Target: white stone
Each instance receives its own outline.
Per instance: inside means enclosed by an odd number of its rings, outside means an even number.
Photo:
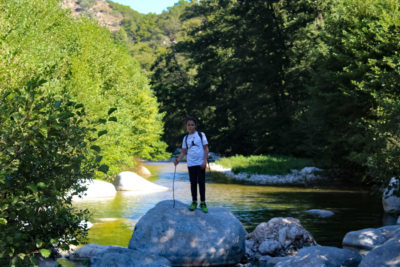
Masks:
[[[161,256],[166,258],[175,266],[197,266],[220,265],[229,265],[239,263],[245,252],[245,237],[247,233],[240,222],[228,209],[221,207],[210,207],[207,214],[198,209],[194,211],[189,211],[188,206],[177,200],[174,209],[172,199],[160,202],[143,216],[136,225],[128,247],[142,252]]]
[[[73,201],[88,200],[92,199],[105,198],[111,198],[115,196],[116,194],[116,190],[113,184],[104,181],[98,180],[87,180],[83,185],[87,187],[87,191],[83,194],[81,198],[77,196],[73,196]]]
[[[151,176],[151,172],[144,166],[142,165],[140,166],[139,166],[138,170],[138,174],[144,177],[147,177]]]
[[[400,213],[400,197],[396,196],[395,194],[400,191],[400,182],[398,178],[393,177],[390,181],[388,186],[385,190],[382,197],[382,201],[383,207],[385,212],[390,213]]]
[[[310,209],[305,212],[311,214],[316,215],[322,218],[333,216],[334,214],[333,212],[328,210],[314,209]]]
[[[134,191],[136,192],[147,193],[164,191],[168,190],[168,188],[163,186],[157,185],[134,173],[129,171],[126,171],[119,173],[116,178],[114,183],[117,190],[120,191]]]

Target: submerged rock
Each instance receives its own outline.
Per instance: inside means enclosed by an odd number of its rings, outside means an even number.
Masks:
[[[143,216],[136,225],[131,239],[129,245],[129,249],[136,249],[145,253],[155,254],[167,258],[173,265],[182,266],[223,265],[236,264],[241,260],[245,253],[245,237],[247,233],[240,222],[228,209],[221,207],[211,207],[207,214],[198,209],[194,211],[189,211],[188,206],[177,200],[173,209],[173,200],[168,200],[160,202]]]
[[[295,255],[299,249],[309,246],[315,246],[317,243],[309,232],[302,227],[299,220],[291,217],[286,218],[276,217],[278,218],[273,218],[267,222],[264,222],[258,225],[254,231],[246,236],[246,252],[250,258],[257,259],[263,256],[282,256]]]
[[[322,218],[333,216],[335,214],[331,211],[327,210],[315,209],[310,209],[312,210],[308,210],[305,212],[311,214],[316,215]]]

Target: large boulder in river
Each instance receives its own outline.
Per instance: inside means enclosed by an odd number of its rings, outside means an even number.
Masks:
[[[164,267],[171,266],[171,263],[166,259],[156,255],[147,254],[134,250],[122,247],[116,246],[108,246],[95,244],[91,243],[80,248],[69,256],[69,259],[77,261],[88,260],[90,261],[92,267],[107,267],[112,266],[135,267]]]
[[[204,213],[198,209],[194,211],[189,211],[188,206],[177,200],[174,208],[172,199],[160,202],[143,216],[136,225],[131,239],[129,244],[129,248],[138,250],[147,253],[158,255],[167,258],[173,265],[180,266],[198,266],[227,265],[239,263],[245,253],[245,237],[247,233],[240,222],[228,209],[221,207],[210,207],[208,213]]]
[[[155,255],[148,254],[144,254],[140,251],[124,248],[113,247],[106,250],[98,254],[91,259],[91,267],[109,267],[113,266],[117,267],[121,266],[122,267],[167,267],[172,266],[170,262],[165,258]]]
[[[259,224],[254,231],[246,236],[246,252],[249,257],[254,259],[258,259],[263,256],[283,256],[296,255],[297,251],[298,250],[304,247],[313,246],[317,244],[311,234],[301,225],[299,220],[291,217],[284,218],[280,217],[276,217],[266,222]]]
[[[279,261],[274,267],[290,267],[294,266],[298,267],[321,266],[336,266],[357,267],[360,262],[362,258],[360,255],[355,252],[346,249],[342,249],[334,247],[324,246],[314,246],[310,247],[306,247],[299,250],[297,256],[291,257],[287,257],[283,260]]]
[[[385,242],[383,245],[379,246],[370,252],[364,257],[359,266],[362,267],[367,267],[376,266],[383,267],[396,266],[400,266],[400,233],[394,237]]]
[[[400,236],[400,225],[393,225],[391,226],[385,226],[377,229],[373,228],[362,229],[362,230],[348,232],[344,237],[342,244],[344,248],[346,248],[358,251],[359,253],[363,255],[383,244],[387,241],[395,236]]]
[[[102,198],[110,198],[115,196],[116,194],[116,190],[113,184],[104,181],[98,180],[87,180],[83,185],[88,188],[82,197],[74,196],[73,199],[74,201],[85,200],[95,199]]]
[[[169,189],[166,187],[155,184],[149,181],[133,172],[127,171],[125,171],[118,174],[114,182],[115,187],[119,191],[133,191],[143,193],[147,193],[165,191]]]
[[[385,212],[390,213],[395,213],[399,214],[400,212],[400,199],[399,195],[400,189],[400,182],[399,178],[392,177],[390,181],[388,186],[385,190],[382,197],[382,201],[383,207]]]

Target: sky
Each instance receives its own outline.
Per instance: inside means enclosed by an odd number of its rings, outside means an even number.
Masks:
[[[179,0],[112,0],[112,1],[120,4],[129,6],[140,13],[146,14],[151,12],[152,13],[161,14],[163,10],[164,10],[168,7],[172,6]]]

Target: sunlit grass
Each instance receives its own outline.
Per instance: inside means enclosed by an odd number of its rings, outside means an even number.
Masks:
[[[232,157],[219,159],[216,163],[223,166],[227,168],[231,168],[234,173],[238,173],[243,172],[251,174],[258,174],[279,175],[288,174],[293,169],[301,169],[305,167],[315,166],[312,160],[303,158],[298,158],[283,156],[274,156],[266,155],[248,156],[237,155]]]

